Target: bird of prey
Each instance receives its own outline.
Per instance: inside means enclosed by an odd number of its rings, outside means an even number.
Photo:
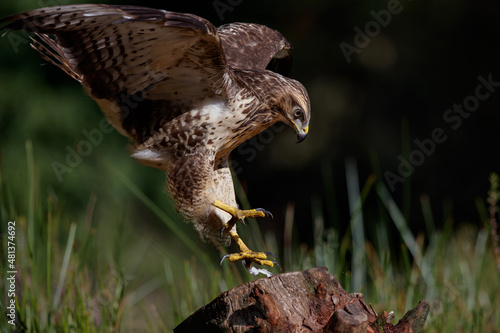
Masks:
[[[56,65],[80,83],[101,108],[109,122],[123,135],[130,139],[133,157],[143,164],[167,171],[167,190],[185,219],[191,222],[204,240],[235,242],[240,252],[224,256],[231,262],[242,261],[251,274],[271,274],[267,269],[256,269],[253,264],[272,267],[277,263],[268,258],[269,252],[256,252],[249,249],[236,232],[236,222],[251,217],[263,217],[271,214],[263,209],[239,210],[236,201],[229,159],[231,151],[247,140],[280,121],[294,128],[300,143],[308,133],[310,117],[310,103],[306,89],[299,82],[269,70],[269,66],[288,64],[290,44],[279,32],[265,26],[247,23],[234,23],[216,27],[206,20],[195,15],[142,7],[93,4],[84,4],[42,8],[0,19],[0,30],[23,30],[34,34],[32,45],[46,60]]]

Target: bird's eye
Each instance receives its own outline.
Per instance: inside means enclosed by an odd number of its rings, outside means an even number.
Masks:
[[[300,118],[303,116],[303,110],[299,108],[298,108],[294,111],[294,115],[293,113],[295,119]]]

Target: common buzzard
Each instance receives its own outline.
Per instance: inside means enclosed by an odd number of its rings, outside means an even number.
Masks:
[[[232,262],[241,260],[250,273],[271,275],[268,270],[254,268],[252,263],[272,267],[277,263],[268,258],[269,253],[251,251],[243,242],[236,231],[236,221],[251,217],[263,217],[271,213],[261,209],[241,210],[237,208],[229,160],[230,152],[243,142],[263,131],[278,121],[288,124],[296,131],[299,143],[305,138],[309,130],[310,106],[307,92],[300,83],[268,69],[270,65],[288,63],[290,44],[279,32],[262,25],[243,23],[228,24],[217,28],[206,20],[195,15],[141,7],[88,4],[42,8],[0,19],[0,29],[23,30],[36,34],[32,46],[48,61],[56,65],[82,84],[104,113],[108,121],[123,135],[130,139],[133,149],[132,156],[145,165],[161,169],[167,172],[167,189],[185,219],[193,223],[203,239],[234,241],[241,251],[223,257]]]

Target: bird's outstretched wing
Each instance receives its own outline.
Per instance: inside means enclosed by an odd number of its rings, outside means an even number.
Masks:
[[[198,16],[142,7],[89,4],[42,8],[0,19],[0,29],[13,30],[23,30],[34,33],[38,38],[33,39],[33,46],[48,61],[59,67],[82,84],[97,102],[112,125],[121,133],[137,143],[144,142],[164,124],[178,115],[195,107],[196,103],[215,96],[224,94],[225,73],[232,68],[252,70],[270,69],[281,74],[287,74],[291,64],[290,43],[277,31],[262,25],[247,23],[232,23],[216,28],[208,21]]]
[[[234,68],[255,70],[261,70],[268,69],[287,76],[291,66],[291,45],[285,37],[279,32],[266,26],[250,23],[232,23],[220,26],[217,31],[220,37],[226,59],[229,66]]]
[[[193,103],[223,93],[226,62],[217,30],[210,22],[198,16],[142,7],[86,4],[42,8],[0,19],[0,29],[13,30],[24,30],[34,33],[40,38],[33,45],[45,58],[60,67],[82,84],[99,104],[112,124],[123,134],[139,142],[148,137],[148,132],[178,113],[190,109]],[[161,103],[164,107],[150,107],[155,103]],[[151,109],[158,110],[156,115],[150,115]]]

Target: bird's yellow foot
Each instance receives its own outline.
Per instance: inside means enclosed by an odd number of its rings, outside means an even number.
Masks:
[[[273,254],[269,252],[254,252],[250,250],[246,252],[234,253],[226,255],[222,258],[220,263],[227,259],[231,262],[242,261],[243,265],[249,272],[249,273],[254,275],[263,274],[269,277],[275,274],[270,272],[266,269],[261,268],[259,269],[252,266],[253,263],[264,266],[273,267],[276,265],[281,268],[277,262],[272,260],[268,260],[268,256],[272,256],[274,258]]]
[[[237,221],[239,220],[243,222],[243,219],[247,217],[259,217],[272,216],[271,213],[263,209],[240,210],[216,200],[213,205],[229,213],[233,218],[224,225],[221,230],[221,237],[225,230],[229,233],[232,239],[240,249],[240,253],[234,253],[226,255],[222,258],[221,263],[227,258],[230,262],[241,261],[250,273],[255,275],[262,274],[269,276],[274,275],[265,269],[257,269],[251,265],[254,264],[262,265],[270,267],[279,266],[277,262],[268,259],[268,255],[274,257],[271,252],[257,252],[251,251],[241,239],[234,227]]]
[[[261,208],[246,210],[241,210],[223,203],[219,200],[215,200],[213,204],[216,207],[230,214],[234,219],[242,221],[246,218],[264,217],[269,216],[273,219],[273,215],[269,212]]]
[[[274,255],[270,252],[254,252],[249,250],[245,252],[235,253],[225,255],[221,260],[221,263],[226,259],[232,262],[243,260],[249,263],[254,263],[271,267],[274,267],[275,264],[278,264],[274,261],[268,260],[268,256],[272,256],[274,259]]]

